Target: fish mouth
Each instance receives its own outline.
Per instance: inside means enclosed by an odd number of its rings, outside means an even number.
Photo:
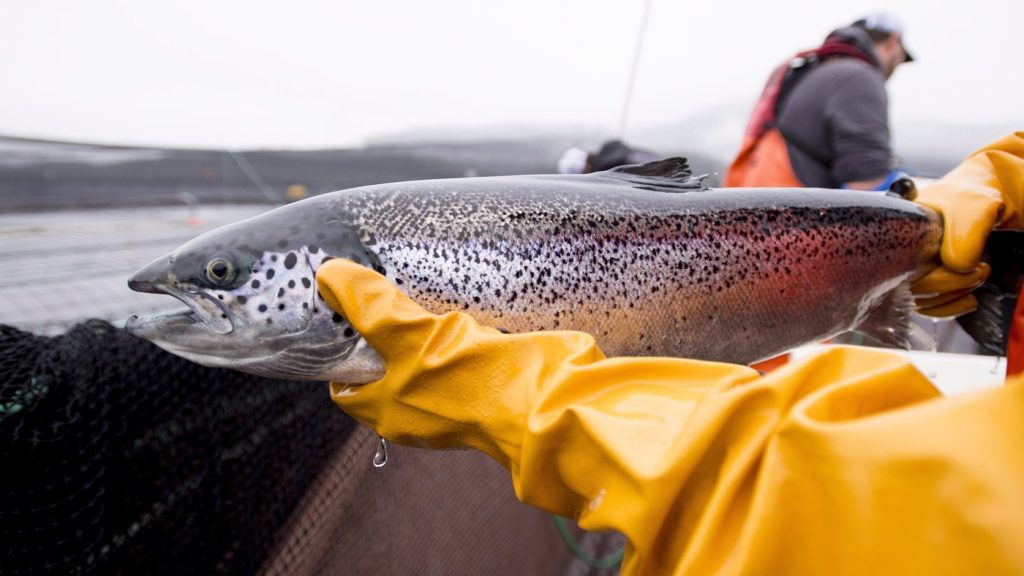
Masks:
[[[128,285],[131,290],[138,292],[160,294],[165,292],[159,289],[156,283],[145,280],[138,280],[133,278],[128,281]]]
[[[143,336],[149,332],[153,332],[160,328],[178,326],[183,327],[187,327],[202,323],[201,320],[190,310],[186,310],[179,312],[144,318],[137,315],[133,315],[128,318],[126,322],[126,329],[133,334]]]
[[[236,317],[221,301],[204,292],[181,289],[149,281],[131,280],[128,286],[133,290],[139,292],[170,295],[179,300],[188,307],[187,311],[146,318],[142,318],[136,315],[131,316],[126,323],[126,328],[131,332],[138,335],[168,327],[188,327],[203,326],[219,335],[225,335],[234,331]]]

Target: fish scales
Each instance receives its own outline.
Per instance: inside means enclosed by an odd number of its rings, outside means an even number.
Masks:
[[[315,293],[315,270],[332,257],[347,257],[378,269],[431,311],[465,310],[485,323],[511,331],[570,329],[591,332],[608,355],[661,355],[747,363],[851,329],[887,303],[937,252],[941,228],[934,214],[909,202],[879,194],[823,190],[705,190],[689,185],[681,192],[667,179],[612,172],[583,176],[527,176],[428,181],[371,186],[314,197],[200,237],[136,274],[134,289],[173,293],[191,306],[192,318],[157,322],[134,319],[128,328],[177,353],[211,365],[230,366],[264,375],[339,379],[378,376],[381,366],[344,319],[331,311]],[[236,277],[220,287],[207,280],[216,258],[228,259]],[[222,334],[212,337],[206,324],[218,326]],[[206,301],[188,297],[188,290],[205,295]]]
[[[372,232],[377,242],[370,247],[389,277],[399,282],[412,297],[433,311],[468,310],[483,322],[512,331],[571,329],[593,333],[608,355],[668,355],[746,363],[786,350],[790,344],[847,330],[873,302],[861,303],[880,283],[891,289],[935,253],[938,235],[934,224],[904,202],[875,195],[845,204],[834,191],[771,193],[760,191],[696,192],[683,196],[640,190],[595,194],[593,190],[573,194],[560,187],[545,194],[541,183],[524,182],[522,187],[511,186],[485,194],[453,183],[437,196],[417,190],[394,190],[386,201],[351,196],[345,200],[362,206],[359,225]],[[395,216],[409,212],[411,205],[417,216],[396,227],[386,226]],[[776,337],[752,342],[767,325]]]

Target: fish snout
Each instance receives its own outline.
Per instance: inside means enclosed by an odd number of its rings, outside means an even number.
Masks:
[[[156,286],[154,283],[148,280],[141,280],[134,277],[128,280],[128,286],[132,291],[147,293],[162,293]]]
[[[167,292],[160,286],[173,284],[173,280],[172,267],[174,263],[174,259],[173,254],[159,258],[134,273],[128,281],[128,287],[132,290],[138,292],[159,294]]]

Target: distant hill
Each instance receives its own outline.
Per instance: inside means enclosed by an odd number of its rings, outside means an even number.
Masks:
[[[461,143],[382,144],[364,148],[302,151],[286,150],[257,150],[234,152],[222,150],[127,147],[0,137],[0,211],[111,206],[139,206],[179,204],[185,194],[204,202],[265,202],[269,199],[283,200],[290,185],[302,185],[312,194],[384,182],[454,177],[553,172],[560,153],[573,142],[564,139],[514,140]]]
[[[239,151],[118,146],[41,140],[0,136],[0,212],[91,207],[173,205],[187,200],[209,203],[283,202],[289,186],[301,185],[312,195],[365,185],[408,180],[554,172],[561,153],[571,145],[594,151],[607,136],[594,129],[509,127],[484,130],[430,130],[380,137],[364,148],[312,150],[253,150]],[[662,155],[687,157],[695,174],[712,173],[709,184],[717,185],[738,145],[747,113],[735,107],[723,107],[686,120],[634,130],[626,142]],[[967,153],[1011,130],[1003,127],[955,127],[905,122],[894,126],[896,152],[913,175],[936,177],[956,165]]]
[[[301,185],[312,195],[370,184],[425,179],[555,172],[559,157],[570,145],[596,151],[603,139],[593,132],[564,135],[499,131],[487,134],[419,133],[383,138],[364,148],[316,150],[258,150],[236,151],[205,149],[148,148],[0,137],[0,211],[86,208],[90,207],[176,205],[188,199],[206,203],[283,202],[289,186]],[[717,171],[719,163],[696,155],[688,155],[696,173]],[[655,153],[674,154],[681,152],[652,149]]]

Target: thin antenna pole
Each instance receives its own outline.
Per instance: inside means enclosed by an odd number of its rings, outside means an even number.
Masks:
[[[646,31],[653,2],[653,0],[645,0],[640,26],[635,46],[633,60],[623,106],[621,112],[618,133],[620,139],[625,139],[626,127],[639,66],[646,35]]]
[[[278,205],[284,204],[284,202],[255,170],[245,157],[242,152],[232,150],[228,150],[228,152],[242,171],[259,190],[260,190],[270,203]]]

